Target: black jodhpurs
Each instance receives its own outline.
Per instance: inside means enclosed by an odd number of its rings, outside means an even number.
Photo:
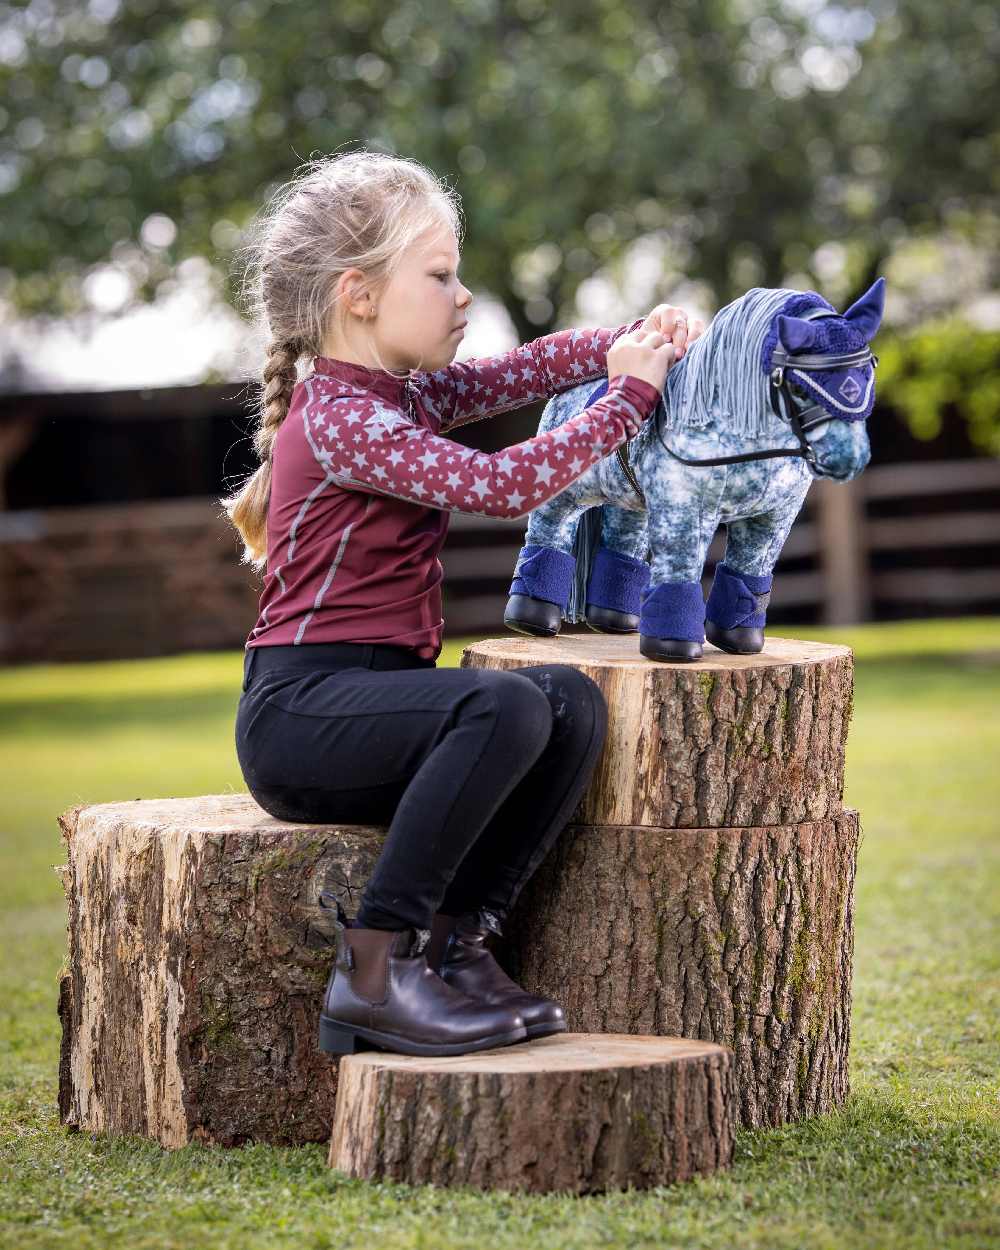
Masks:
[[[607,706],[598,685],[570,665],[550,664],[505,671],[440,668],[405,649],[386,645],[340,643],[248,648],[236,723],[236,752],[247,788],[260,806],[278,819],[322,823],[388,824],[384,846],[360,902],[356,923],[365,928],[429,928],[435,911],[453,915],[487,906],[503,918],[568,821],[587,786],[607,731]]]

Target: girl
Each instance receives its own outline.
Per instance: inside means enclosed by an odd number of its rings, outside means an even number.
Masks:
[[[335,1054],[366,1044],[421,1055],[458,1054],[560,1031],[567,1026],[557,1003],[527,994],[504,974],[485,946],[578,804],[603,743],[608,715],[598,686],[570,665],[548,664],[507,672],[435,668],[442,636],[440,551],[451,512],[521,518],[639,430],[661,396],[669,366],[691,336],[680,310],[660,305],[644,322],[609,330],[559,331],[497,357],[453,365],[473,296],[458,278],[460,211],[457,195],[416,161],[363,150],[308,163],[307,174],[278,191],[273,211],[261,218],[249,248],[256,311],[272,333],[255,442],[262,464],[237,494],[221,501],[245,543],[244,559],[265,573],[258,620],[248,638],[236,729],[236,751],[249,792],[266,811],[284,821],[388,824],[388,834],[353,921],[337,906],[337,951],[320,1018],[320,1046]],[[608,373],[607,395],[561,427],[489,455],[468,449],[442,434]],[[311,371],[298,381],[300,356],[311,357]]]

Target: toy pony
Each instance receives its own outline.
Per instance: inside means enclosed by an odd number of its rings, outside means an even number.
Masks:
[[[814,291],[754,288],[719,311],[701,337],[669,371],[661,403],[637,435],[531,513],[503,620],[512,631],[541,636],[556,636],[563,618],[607,633],[639,632],[639,652],[655,662],[699,660],[705,640],[734,655],[761,652],[774,565],[814,477],[846,482],[860,474],[871,457],[865,421],[873,409],[876,358],[868,347],[882,320],[885,280],[881,277],[842,315]],[[544,409],[538,432],[553,429],[597,400],[608,389],[606,381],[586,383],[555,395]],[[728,526],[725,557],[717,566],[707,604],[703,601],[701,578],[708,549],[720,521]]]

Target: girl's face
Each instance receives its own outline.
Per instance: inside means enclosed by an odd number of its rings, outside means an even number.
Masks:
[[[417,239],[407,252],[387,285],[373,302],[378,309],[372,328],[377,346],[387,368],[432,371],[452,362],[461,340],[472,295],[456,275],[460,260],[456,236],[449,226],[441,225]]]

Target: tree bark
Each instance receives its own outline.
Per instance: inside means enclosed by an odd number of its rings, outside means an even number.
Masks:
[[[674,1038],[564,1034],[473,1055],[433,1059],[367,1052],[342,1059],[338,1100],[328,1164],[355,1177],[509,1190],[581,1193],[665,1184],[728,1167],[733,1154],[735,1096],[731,1053],[720,1046]]]
[[[852,708],[853,664],[849,647],[769,637],[760,656],[732,656],[708,646],[701,662],[680,664],[653,663],[640,654],[635,636],[569,634],[551,639],[519,637],[485,640],[464,649],[461,667],[507,670],[547,663],[572,665],[593,679],[602,690],[609,710],[608,736],[591,783],[572,819],[580,824],[688,828],[785,825],[828,818],[841,810],[846,736]]]
[[[639,654],[634,640],[595,635],[488,641],[466,649],[462,665],[507,668],[548,662],[573,664],[597,680],[609,704],[609,735],[588,794],[516,904],[499,957],[529,990],[556,998],[576,1032],[685,1037],[732,1047],[742,1125],[778,1124],[831,1109],[847,1095],[857,815],[842,809],[844,743],[850,712],[852,669],[849,649],[771,638],[762,657],[734,657],[710,650],[698,665],[653,664]],[[283,823],[264,813],[247,793],[76,807],[60,818],[70,855],[63,875],[69,910],[69,972],[60,985],[60,1112],[63,1123],[90,1131],[145,1134],[171,1148],[198,1139],[231,1146],[251,1141],[291,1144],[325,1139],[333,1122],[338,1062],[318,1050],[317,1019],[334,952],[331,920],[317,905],[321,889],[336,894],[351,916],[383,845],[384,828]]]
[[[687,830],[571,825],[525,887],[509,919],[498,959],[529,992],[552,997],[564,1007],[569,1029],[593,1033],[666,1035],[709,1040],[733,1048],[741,1126],[772,1126],[827,1112],[842,1104],[849,1091],[848,1065],[852,984],[854,886],[859,830],[857,813],[847,809],[831,819],[789,826]]]
[[[380,852],[385,830],[358,826],[313,826],[275,821],[247,793],[75,807],[60,818],[70,857],[63,874],[69,910],[69,973],[61,980],[59,1012],[63,1025],[59,1101],[62,1123],[88,1131],[145,1134],[172,1148],[196,1139],[231,1146],[250,1141],[293,1144],[328,1139],[336,1095],[336,1062],[318,1049],[317,1027],[322,996],[334,955],[331,920],[317,905],[321,889],[337,894],[350,914]]]

